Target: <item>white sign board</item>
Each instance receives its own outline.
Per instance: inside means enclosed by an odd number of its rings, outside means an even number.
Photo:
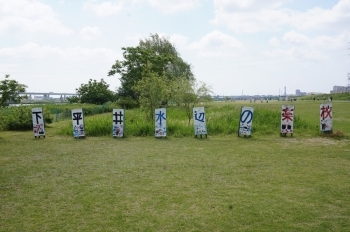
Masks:
[[[320,104],[320,131],[325,132],[330,132],[333,130],[332,121],[332,103],[323,103],[325,104]]]
[[[282,134],[291,133],[291,134],[293,133],[294,125],[294,105],[282,105],[281,118],[281,132]]]
[[[44,136],[45,138],[44,121],[44,120],[42,108],[32,108],[32,116],[33,128],[34,136],[37,137]]]
[[[207,135],[207,133],[206,120],[204,107],[198,107],[193,109],[194,125],[195,135]]]
[[[241,135],[250,136],[251,134],[252,127],[253,115],[254,110],[253,107],[250,107],[242,106],[241,110],[239,128],[239,135]]]
[[[112,120],[113,118],[113,124],[112,133],[113,137],[123,137],[124,135],[124,109],[113,109]]]
[[[159,109],[155,109],[155,137],[166,137],[166,108],[157,108]]]
[[[84,122],[83,112],[82,109],[73,109],[72,112],[72,116],[73,132],[73,136],[76,137],[85,137]]]

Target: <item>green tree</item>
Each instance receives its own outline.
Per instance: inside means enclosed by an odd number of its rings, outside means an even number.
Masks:
[[[172,82],[172,100],[174,100],[178,106],[183,107],[186,113],[188,120],[189,125],[193,116],[193,108],[200,103],[211,101],[210,95],[212,91],[210,86],[203,82],[194,80],[189,80],[183,77],[177,79]]]
[[[106,83],[102,78],[100,82],[98,82],[95,80],[90,79],[88,83],[86,84],[81,84],[81,86],[77,89],[76,90],[81,103],[86,103],[97,104],[101,105],[109,101],[115,101],[116,99],[115,94],[110,90],[109,89],[109,84]]]
[[[186,79],[193,80],[194,76],[191,69],[191,65],[185,62],[181,57],[179,53],[176,49],[174,44],[171,43],[169,37],[161,37],[157,34],[151,34],[150,37],[143,40],[141,39],[139,43],[139,47],[145,49],[151,50],[157,55],[162,55],[168,57],[166,64],[163,64],[163,69],[165,72],[165,76],[170,79],[175,79],[179,77],[185,77]]]
[[[19,102],[23,99],[27,98],[27,96],[20,96],[20,93],[24,93],[27,87],[26,85],[22,84],[21,84],[15,80],[13,80],[9,79],[10,75],[6,74],[5,79],[0,81],[0,107],[3,107],[8,106],[10,100],[11,101]]]
[[[193,75],[191,70],[191,66],[182,60],[177,51],[174,45],[170,43],[168,38],[160,37],[156,34],[150,36],[150,38],[144,40],[140,40],[138,47],[132,47],[122,48],[123,52],[123,60],[117,60],[108,73],[108,76],[112,76],[116,74],[120,75],[121,86],[118,90],[118,95],[121,97],[129,96],[138,101],[139,97],[133,87],[143,78],[142,76],[145,66],[151,72],[158,76],[164,76],[169,79],[173,79],[183,75],[189,79],[193,79]]]
[[[163,101],[169,98],[170,92],[168,86],[170,81],[163,75],[159,75],[153,71],[150,64],[148,67],[144,69],[143,73],[143,77],[133,86],[133,90],[134,90],[138,97],[138,101],[140,102],[140,106],[146,111],[147,118],[153,120],[154,118],[154,113],[155,109],[161,106]]]
[[[70,96],[72,97],[67,97],[68,102],[71,103],[79,103],[80,101],[80,97],[78,96]]]

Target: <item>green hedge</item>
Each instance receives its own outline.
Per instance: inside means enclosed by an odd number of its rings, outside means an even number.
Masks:
[[[6,114],[0,116],[0,129],[3,130],[32,130],[33,128],[32,115],[32,106],[19,106],[17,107],[12,107],[10,111]],[[44,123],[45,125],[49,124],[53,122],[53,118],[49,110],[43,107]]]

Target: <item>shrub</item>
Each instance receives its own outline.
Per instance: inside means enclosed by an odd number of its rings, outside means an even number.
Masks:
[[[117,104],[121,106],[122,108],[127,109],[133,109],[138,107],[139,106],[138,102],[133,99],[130,97],[124,97],[120,98],[117,102]]]
[[[10,113],[5,116],[2,116],[2,125],[1,123],[2,130],[31,130],[33,129],[32,116],[32,108],[34,107],[23,106],[19,106],[17,107],[13,107]],[[44,108],[43,107],[44,123],[45,125],[49,124],[53,122],[53,118],[50,113],[50,111]]]

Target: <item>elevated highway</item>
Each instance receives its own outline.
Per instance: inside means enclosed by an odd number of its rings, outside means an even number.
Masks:
[[[62,93],[46,92],[22,92],[24,93],[20,93],[20,95],[26,95],[30,98],[28,99],[32,99],[32,96],[42,96],[43,99],[50,99],[51,96],[60,96],[61,99],[66,99],[67,96],[76,96],[79,94],[75,93]]]

